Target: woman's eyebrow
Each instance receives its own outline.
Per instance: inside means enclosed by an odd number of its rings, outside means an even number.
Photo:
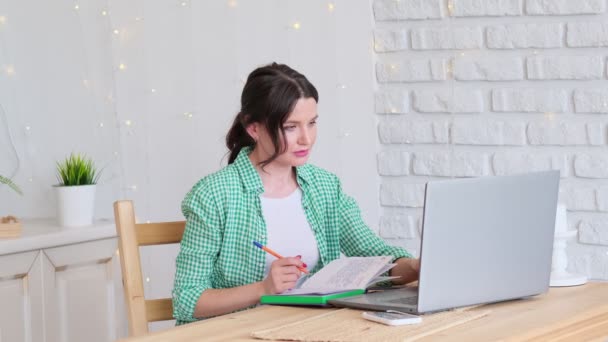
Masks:
[[[289,120],[285,122],[285,124],[290,123],[297,123],[300,121],[291,120]],[[316,115],[315,117],[309,120],[310,121],[312,121],[318,119],[319,115]]]

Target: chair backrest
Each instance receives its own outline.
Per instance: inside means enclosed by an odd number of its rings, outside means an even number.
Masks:
[[[186,221],[136,224],[133,202],[128,200],[114,202],[114,208],[115,220],[119,243],[119,250],[129,327],[129,336],[140,336],[148,333],[148,322],[160,321],[173,319],[172,314],[172,303],[171,298],[145,300],[139,248],[141,246],[178,243],[181,241]]]

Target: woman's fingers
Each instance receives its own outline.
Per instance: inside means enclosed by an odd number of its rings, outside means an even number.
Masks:
[[[284,258],[278,259],[273,262],[274,265],[276,263],[281,266],[289,266],[302,267],[306,267],[304,263],[300,258],[294,257],[288,257]]]
[[[289,289],[294,288],[302,272],[297,268],[302,266],[301,259],[289,257],[276,260],[272,263],[269,277],[273,288],[273,292],[281,293]]]

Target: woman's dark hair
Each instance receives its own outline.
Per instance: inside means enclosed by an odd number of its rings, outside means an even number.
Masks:
[[[318,103],[318,94],[316,88],[308,81],[306,77],[288,66],[283,64],[273,63],[256,69],[249,74],[241,96],[241,110],[236,116],[232,125],[226,137],[226,144],[229,150],[228,164],[233,163],[242,148],[248,146],[254,146],[256,142],[246,131],[246,127],[252,123],[260,123],[265,127],[275,147],[274,154],[266,160],[262,161],[259,165],[264,166],[276,159],[287,147],[281,146],[279,134],[284,137],[283,125],[299,99],[304,98],[314,98]]]

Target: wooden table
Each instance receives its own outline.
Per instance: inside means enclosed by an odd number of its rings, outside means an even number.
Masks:
[[[480,341],[499,340],[520,341],[524,340],[545,341],[605,341],[608,336],[608,283],[593,282],[583,286],[559,288],[551,288],[548,293],[531,298],[481,306],[470,310],[491,310],[489,315],[473,321],[441,331],[422,339],[422,341],[438,340],[445,341]],[[262,306],[257,308],[218,317],[182,326],[140,337],[124,340],[131,342],[180,341],[260,341],[250,337],[251,332],[275,327],[307,318],[335,309],[305,308],[270,306]]]

